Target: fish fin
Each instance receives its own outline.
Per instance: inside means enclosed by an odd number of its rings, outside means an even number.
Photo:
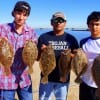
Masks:
[[[48,76],[44,76],[43,78],[42,76],[41,83],[45,84],[48,83]]]
[[[85,66],[79,74],[78,74],[76,79],[75,80],[76,83],[81,83],[82,81],[80,78],[81,75],[86,71],[86,67]]]
[[[34,73],[33,72],[33,68],[31,67],[29,67],[28,72],[30,74]]]

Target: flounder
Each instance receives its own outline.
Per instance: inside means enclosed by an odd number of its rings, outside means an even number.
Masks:
[[[60,81],[62,82],[66,82],[66,77],[69,73],[71,69],[71,49],[66,49],[68,50],[65,50],[61,53],[58,63],[60,75]]]
[[[100,89],[100,55],[98,55],[94,60],[92,68],[92,75],[95,82]]]
[[[5,74],[6,75],[8,76],[11,72],[10,68],[13,62],[14,57],[14,53],[13,48],[7,40],[8,39],[2,38],[0,38],[0,62],[2,67],[3,65]]]
[[[24,62],[28,67],[28,73],[31,74],[33,72],[33,68],[32,67],[37,58],[38,54],[38,52],[36,44],[31,40],[27,40],[24,46],[22,53],[22,57]]]
[[[46,83],[48,82],[48,75],[55,69],[56,65],[56,60],[54,50],[51,45],[49,45],[44,49],[42,50],[41,55],[39,61],[40,69],[43,75],[42,80],[41,78],[41,82],[45,84]]]
[[[84,51],[80,48],[74,51],[74,57],[72,59],[71,63],[72,69],[76,75],[77,76],[75,80],[76,83],[81,83],[81,81],[80,76],[85,73],[87,69],[88,61],[87,57]]]

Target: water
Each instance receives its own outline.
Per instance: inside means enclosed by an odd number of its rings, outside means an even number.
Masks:
[[[74,36],[75,36],[78,41],[78,42],[82,39],[86,37],[90,36],[90,32],[88,31],[76,31],[68,30],[66,29],[65,31],[73,35]],[[36,32],[38,37],[43,33],[50,31],[52,29],[35,29],[35,33]]]

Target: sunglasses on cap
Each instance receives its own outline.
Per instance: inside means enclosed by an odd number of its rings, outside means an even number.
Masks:
[[[57,18],[52,21],[54,24],[60,23],[63,23],[67,21],[61,18]]]

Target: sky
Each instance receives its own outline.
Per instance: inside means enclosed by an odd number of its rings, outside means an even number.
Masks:
[[[92,11],[100,11],[100,0],[23,0],[26,1],[30,4],[31,8],[31,13],[27,21],[27,22],[31,27],[36,28],[47,28],[51,27],[50,22],[50,20],[52,16],[53,13],[54,15],[54,13],[59,11],[64,13],[65,14],[67,19],[67,23],[66,27],[69,28],[85,28],[87,27],[86,23],[87,17]],[[20,0],[0,0],[0,24],[5,23],[12,22],[13,20],[13,18],[11,14],[12,11],[16,2]]]

